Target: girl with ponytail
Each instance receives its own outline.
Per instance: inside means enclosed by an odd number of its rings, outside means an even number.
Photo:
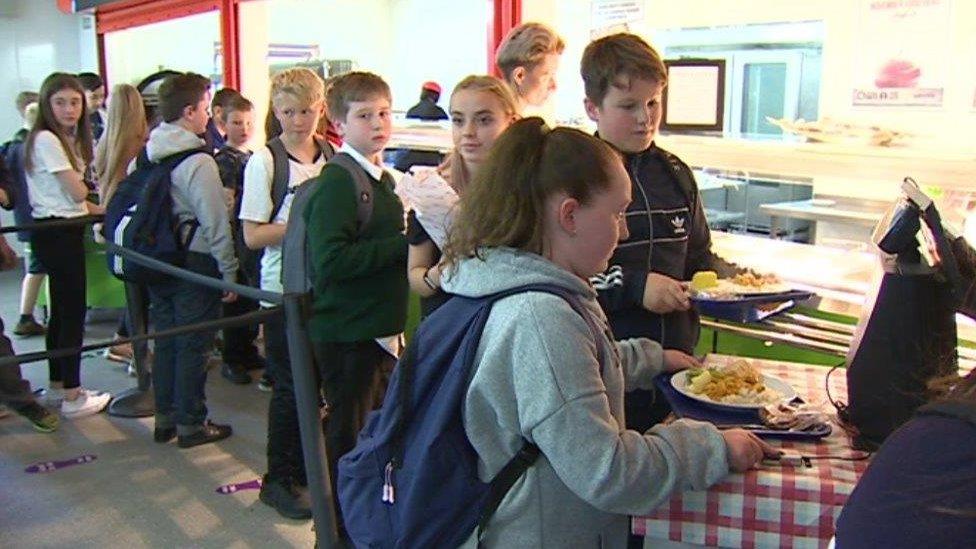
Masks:
[[[566,299],[547,292],[523,289],[494,303],[480,339],[461,413],[467,437],[478,455],[478,474],[486,483],[496,476],[527,440],[542,452],[507,494],[484,530],[481,547],[626,547],[630,514],[648,514],[676,490],[703,489],[724,478],[730,470],[744,471],[775,451],[750,433],[740,430],[719,431],[711,424],[681,420],[641,433],[624,429],[624,390],[653,387],[653,377],[687,365],[687,354],[668,350],[645,338],[614,342],[589,277],[604,270],[619,240],[628,237],[624,215],[631,198],[631,182],[619,155],[607,143],[571,128],[549,129],[538,117],[515,122],[499,138],[460,199],[459,210],[445,250],[444,291],[473,299],[530,286],[556,286],[574,298],[577,309]],[[476,532],[464,547],[478,545]]]

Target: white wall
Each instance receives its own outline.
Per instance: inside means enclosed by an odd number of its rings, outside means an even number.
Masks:
[[[58,10],[54,1],[43,0],[0,0],[0,72],[3,76],[0,80],[0,139],[4,141],[21,126],[21,120],[14,107],[14,99],[20,91],[28,90],[37,91],[44,78],[53,71],[71,72],[97,71],[97,56],[95,52],[94,24],[90,16],[64,14]]]
[[[976,1],[953,0],[950,28],[945,29],[952,41],[951,68],[941,109],[891,110],[852,107],[851,101],[854,73],[852,53],[861,41],[872,39],[859,34],[857,26],[857,2],[849,0],[649,0],[644,0],[646,19],[632,26],[632,31],[642,35],[653,44],[655,31],[665,29],[795,21],[824,20],[825,31],[819,115],[848,121],[880,125],[915,133],[929,146],[976,149],[976,109],[973,104],[976,80]],[[568,44],[559,73],[560,81],[553,108],[557,119],[564,120],[582,116],[582,84],[578,71],[582,50],[590,39],[590,0],[523,0],[523,21],[536,20],[545,22],[557,29]]]
[[[444,91],[440,104],[446,109],[448,97],[455,84],[468,74],[484,74],[487,70],[487,27],[490,4],[482,0],[259,0],[242,4],[242,91],[257,104],[261,122],[267,100],[268,68],[266,57],[268,43],[308,45],[318,45],[323,59],[351,59],[356,70],[367,70],[381,75],[391,86],[394,109],[405,111],[418,100],[421,83],[428,80],[438,81]]]
[[[221,74],[222,68],[214,57],[214,44],[220,42],[220,26],[218,12],[214,11],[137,27],[105,34],[105,42],[107,73],[106,77],[110,85],[121,83],[136,84],[147,76],[162,69],[169,69],[183,72],[190,71],[209,77]]]
[[[0,142],[6,141],[23,124],[13,102],[20,91],[38,91],[43,80],[52,72],[72,72],[97,71],[97,56],[95,50],[94,22],[92,17],[66,14],[58,10],[53,0],[0,0],[0,76],[0,136]],[[13,225],[11,213],[2,209],[0,213],[0,224]],[[12,236],[8,240],[18,251],[21,244]]]
[[[487,24],[490,18],[490,3],[482,0],[387,0],[391,6],[392,48],[393,65],[386,75],[393,91],[395,109],[407,110],[418,101],[422,83],[429,80],[437,81],[442,88],[441,107],[448,111],[449,98],[454,85],[469,74],[487,74]]]

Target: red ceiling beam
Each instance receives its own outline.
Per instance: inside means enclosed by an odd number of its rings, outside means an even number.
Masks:
[[[239,6],[240,0],[221,0],[221,28],[223,75],[223,87],[228,87],[234,89],[240,89],[241,72],[240,67],[240,27]]]
[[[488,25],[488,35],[487,70],[489,74],[501,76],[496,66],[495,53],[502,40],[506,37],[510,30],[521,24],[522,8],[522,0],[492,0],[493,12]]]
[[[123,0],[96,8],[97,33],[102,34],[148,24],[161,22],[221,9],[224,0]]]
[[[96,27],[99,40],[100,58],[104,58],[104,34],[111,32],[213,11],[219,11],[223,66],[223,86],[238,88],[240,83],[240,36],[239,3],[245,0],[120,0],[96,7]],[[105,67],[100,66],[101,72],[105,75]],[[104,61],[100,59],[102,65]]]

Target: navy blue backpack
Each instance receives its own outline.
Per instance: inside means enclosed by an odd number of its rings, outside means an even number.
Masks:
[[[173,213],[171,172],[184,160],[196,154],[210,154],[207,149],[191,149],[164,158],[156,162],[149,162],[144,148],[136,159],[136,170],[123,179],[107,204],[103,229],[105,239],[119,246],[182,268],[185,264],[188,245],[192,240],[198,226],[196,220],[180,222]],[[157,283],[167,280],[169,276],[143,266],[109,250],[106,254],[109,271],[121,280],[143,284]]]
[[[24,142],[14,140],[3,144],[0,154],[4,161],[8,186],[6,187],[12,199],[15,224],[20,226],[34,223],[29,197],[29,193],[24,166],[25,146]],[[30,230],[18,231],[17,237],[20,242],[28,242],[30,238]]]
[[[395,369],[382,408],[370,414],[354,449],[339,460],[337,485],[346,531],[357,547],[403,548],[426,547],[456,547],[466,541],[477,527],[479,537],[507,492],[539,456],[539,449],[528,441],[490,483],[483,483],[477,475],[478,455],[465,434],[462,418],[463,404],[483,329],[494,303],[505,297],[526,292],[544,292],[562,297],[595,329],[577,296],[559,286],[539,284],[521,287],[479,298],[454,296],[423,322]]]

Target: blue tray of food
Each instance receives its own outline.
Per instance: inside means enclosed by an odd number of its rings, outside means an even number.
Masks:
[[[777,293],[749,294],[741,294],[731,297],[712,298],[702,294],[692,295],[691,300],[702,315],[730,321],[747,323],[760,321],[790,309],[800,302],[813,298],[816,294],[807,291],[791,290]]]
[[[675,415],[679,417],[709,422],[719,427],[743,426],[758,436],[785,440],[814,441],[822,438],[833,432],[830,423],[822,423],[805,430],[758,428],[764,422],[760,416],[760,408],[735,407],[714,403],[709,403],[686,396],[677,390],[672,380],[672,374],[662,374],[655,379],[655,383],[670,405]],[[686,375],[685,371],[673,375]]]

